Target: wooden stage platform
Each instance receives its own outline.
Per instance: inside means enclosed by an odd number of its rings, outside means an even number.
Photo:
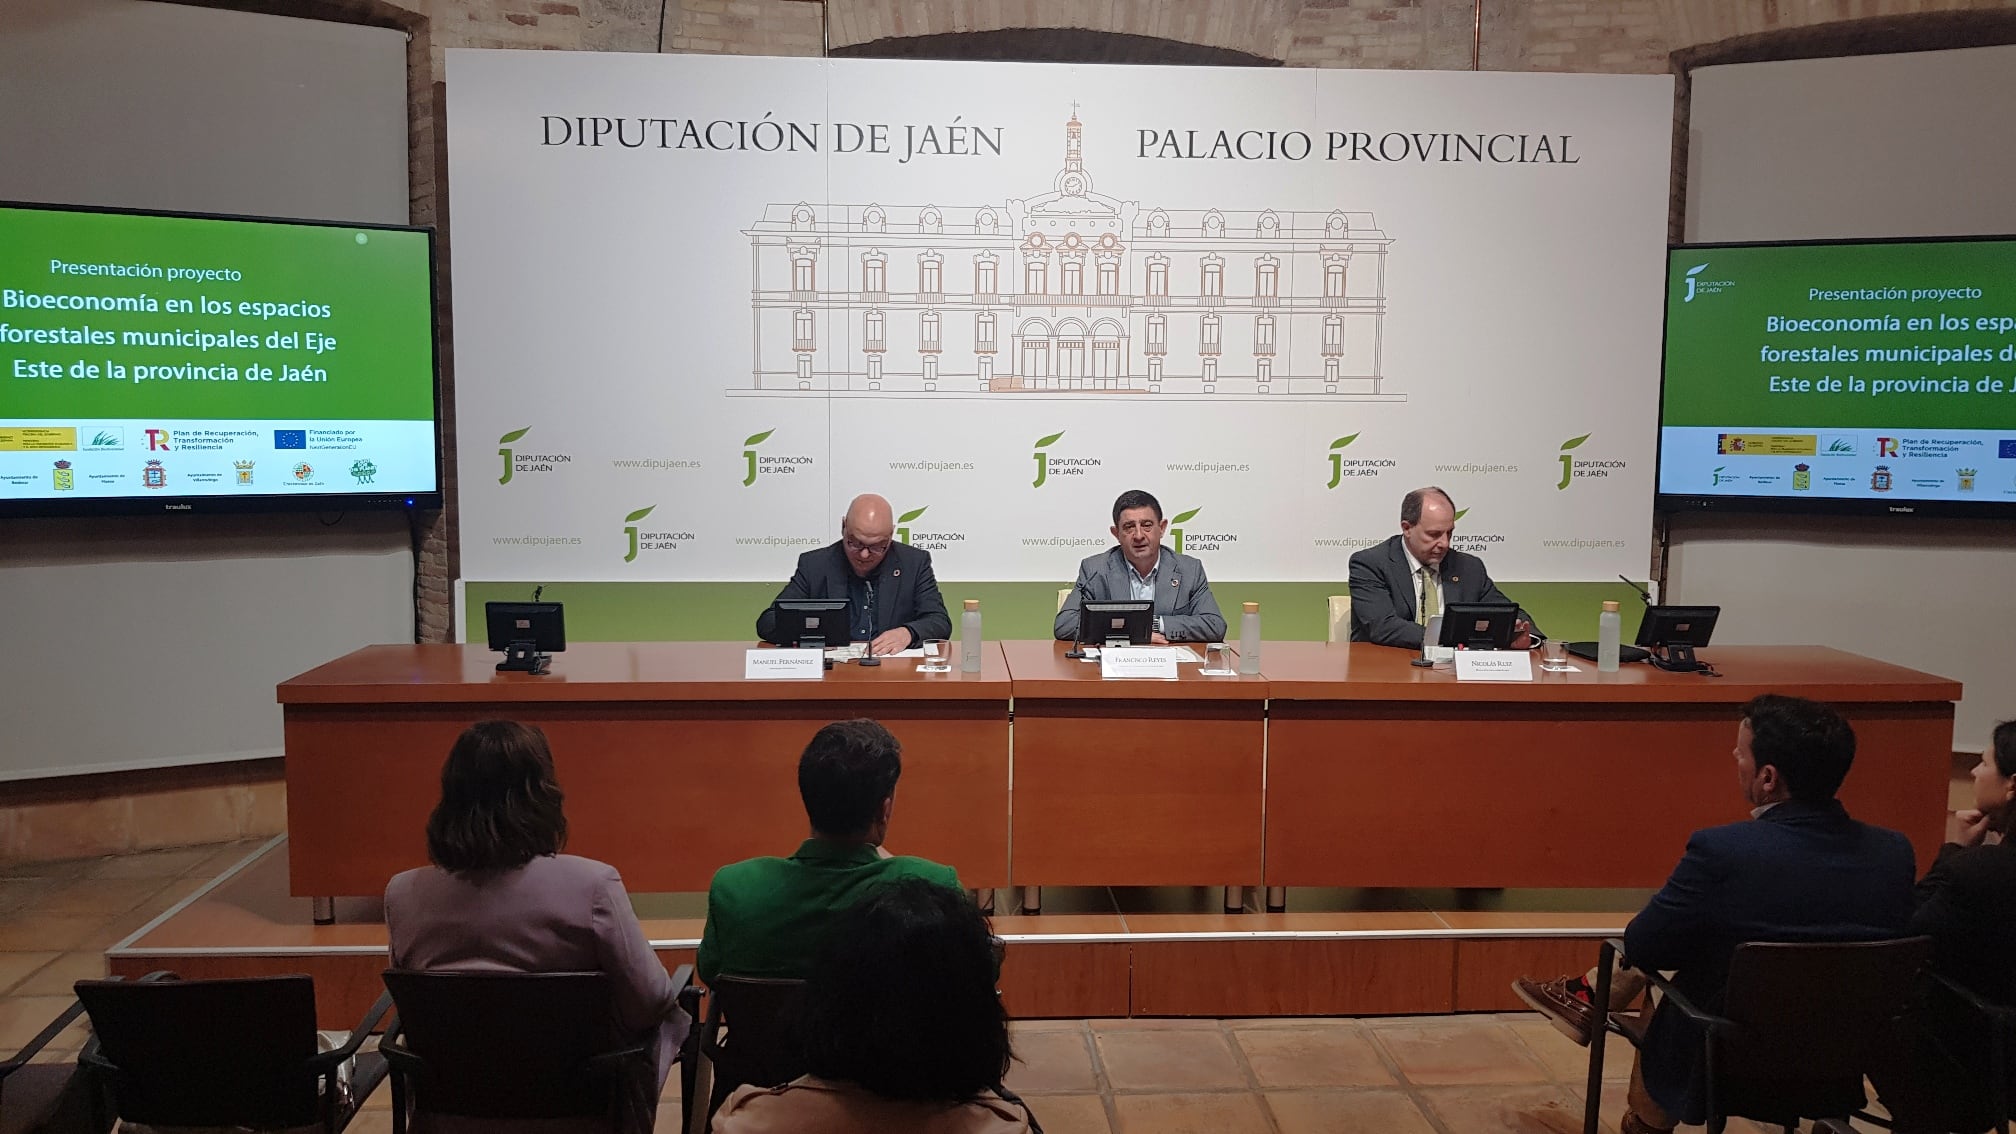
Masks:
[[[1518,975],[1578,972],[1592,963],[1600,938],[1618,933],[1649,894],[1642,890],[1505,890],[1295,889],[1289,914],[1223,914],[1217,887],[1046,888],[1042,915],[997,914],[993,929],[1008,942],[1002,977],[1003,997],[1015,1018],[1166,1016],[1231,1017],[1420,1014],[1519,1009],[1507,985]],[[107,953],[109,972],[133,977],[164,968],[190,978],[307,972],[315,978],[322,1026],[341,1029],[359,1017],[380,989],[387,939],[380,901],[360,898],[338,899],[336,924],[314,925],[310,898],[290,896],[287,837],[280,835]],[[642,925],[667,968],[693,960],[704,920],[705,894],[634,894]]]

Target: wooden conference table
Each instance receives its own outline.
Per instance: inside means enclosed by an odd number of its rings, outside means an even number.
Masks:
[[[582,643],[557,656],[550,677],[494,673],[495,655],[477,646],[370,646],[279,685],[286,735],[292,893],[302,896],[376,895],[392,873],[425,862],[423,825],[438,795],[439,767],[458,731],[473,720],[505,716],[541,726],[552,740],[570,822],[569,850],[615,863],[632,891],[701,891],[717,866],[752,855],[788,853],[805,834],[794,763],[819,724],[856,715],[882,719],[905,745],[893,846],[954,865],[967,886],[1195,885],[1487,887],[1652,887],[1663,881],[1693,828],[1744,818],[1732,757],[1738,707],[1759,692],[1785,692],[1835,703],[1856,726],[1860,750],[1842,797],[1858,817],[1906,832],[1926,866],[1943,835],[1956,682],[1822,647],[1715,647],[1702,653],[1724,675],[1670,674],[1637,664],[1616,673],[1537,673],[1534,683],[1458,683],[1450,673],[1411,668],[1407,652],[1364,645],[1266,642],[1259,676],[1205,677],[1186,665],[1178,682],[1101,681],[1096,665],[1064,658],[1063,642],[988,642],[982,673],[921,674],[907,658],[870,668],[841,664],[818,682],[743,680],[744,643]]]

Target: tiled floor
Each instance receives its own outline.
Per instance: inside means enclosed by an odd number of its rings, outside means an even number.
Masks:
[[[1587,1055],[1533,1015],[1503,1015],[1363,1019],[1030,1021],[1014,1025],[1017,1061],[1008,1083],[1026,1097],[1050,1134],[1310,1134],[1351,1131],[1372,1134],[1542,1134],[1580,1130]],[[0,1058],[14,1051],[68,1005],[70,982],[104,973],[103,952],[259,845],[247,842],[70,862],[0,867]],[[1614,1131],[1630,1062],[1620,1049],[1606,1066],[1605,1130]],[[389,1090],[379,1089],[350,1129],[365,1134],[389,1132]],[[44,1061],[70,1061],[88,1035],[80,1021],[45,1052]],[[657,1128],[678,1130],[675,1074]]]

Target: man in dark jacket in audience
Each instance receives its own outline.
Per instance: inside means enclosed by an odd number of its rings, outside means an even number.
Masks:
[[[1901,935],[1913,911],[1914,858],[1903,834],[1854,821],[1834,797],[1852,765],[1856,742],[1851,726],[1832,708],[1799,698],[1765,694],[1745,705],[1734,752],[1738,785],[1751,810],[1751,820],[1697,831],[1665,885],[1626,928],[1624,963],[1637,970],[1673,972],[1673,985],[1699,1008],[1718,1009],[1735,949],[1742,943],[1876,940]],[[1649,1134],[1704,1120],[1702,1036],[1681,1013],[1664,1003],[1654,1013],[1633,1073],[1622,1134]],[[1586,1045],[1596,1017],[1592,975],[1543,983],[1522,978],[1513,989],[1565,1033]],[[1610,1010],[1626,1009],[1644,989],[1644,979],[1628,968],[1614,974]]]

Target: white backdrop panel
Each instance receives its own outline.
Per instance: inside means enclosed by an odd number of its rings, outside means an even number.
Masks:
[[[1487,551],[1500,578],[1573,581],[1643,574],[1648,548],[1672,83],[1666,77],[1162,68],[451,51],[450,124],[464,576],[478,580],[728,580],[777,578],[785,549],[827,542],[848,496],[883,491],[947,578],[1061,580],[1104,535],[1111,498],[1130,486],[1155,491],[1193,551],[1221,578],[1293,581],[1341,578],[1349,553],[1392,532],[1398,496],[1417,483],[1443,483],[1466,510],[1458,544]]]

